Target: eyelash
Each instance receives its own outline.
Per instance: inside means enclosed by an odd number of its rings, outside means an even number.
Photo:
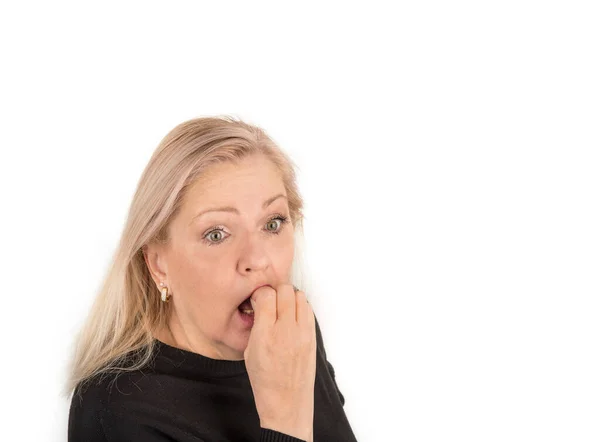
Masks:
[[[212,241],[205,239],[211,234],[216,231],[224,232],[224,230],[221,226],[217,226],[212,229],[203,236],[203,242],[209,246],[213,246],[218,245],[224,242],[228,237],[217,242]],[[285,216],[280,214],[276,214],[276,215],[267,221],[267,223],[278,219],[281,221],[280,228],[275,231],[268,231],[275,235],[279,234],[283,228],[284,225],[289,222],[289,218]]]

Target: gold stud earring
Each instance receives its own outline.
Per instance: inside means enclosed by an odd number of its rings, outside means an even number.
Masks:
[[[161,301],[163,302],[167,302],[171,299],[171,295],[169,294],[168,287],[165,286],[163,282],[161,282],[160,285],[162,287],[161,290]]]

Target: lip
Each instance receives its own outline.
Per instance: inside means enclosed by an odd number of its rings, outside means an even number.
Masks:
[[[239,311],[238,312],[238,316],[240,319],[245,328],[251,328],[254,324],[254,315],[248,315]]]

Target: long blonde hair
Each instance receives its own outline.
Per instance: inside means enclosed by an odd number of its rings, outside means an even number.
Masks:
[[[235,162],[249,155],[262,154],[271,160],[280,171],[287,194],[291,220],[295,231],[295,252],[292,267],[292,283],[301,290],[305,290],[302,250],[303,226],[303,202],[296,183],[295,164],[262,129],[230,116],[216,116],[192,119],[176,126],[161,140],[141,176],[134,195],[120,240],[104,279],[86,319],[75,340],[66,383],[62,394],[69,395],[91,378],[112,371],[130,371],[140,369],[150,361],[154,348],[153,332],[166,326],[170,303],[160,302],[160,293],[151,276],[145,261],[143,247],[153,241],[166,241],[169,222],[177,215],[189,187],[212,165],[224,162]]]

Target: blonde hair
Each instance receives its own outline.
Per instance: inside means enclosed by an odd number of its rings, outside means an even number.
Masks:
[[[154,332],[166,326],[170,303],[161,302],[160,293],[151,276],[145,261],[143,247],[153,241],[166,241],[169,223],[177,215],[189,187],[212,165],[224,162],[235,162],[253,154],[262,154],[271,160],[279,170],[287,193],[290,215],[295,231],[295,252],[292,267],[292,283],[301,290],[305,290],[302,255],[303,231],[303,202],[296,184],[295,164],[262,129],[230,116],[216,116],[192,119],[176,126],[161,140],[141,176],[131,203],[121,238],[104,279],[86,319],[75,340],[66,383],[63,395],[69,395],[91,378],[112,371],[131,371],[140,369],[149,362],[154,350]]]

